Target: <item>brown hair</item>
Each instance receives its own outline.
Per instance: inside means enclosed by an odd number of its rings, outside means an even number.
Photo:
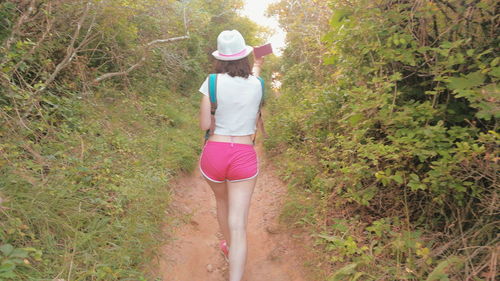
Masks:
[[[237,76],[245,78],[248,78],[252,71],[248,57],[245,57],[245,58],[237,60],[232,61],[228,61],[216,60],[215,65],[215,72],[218,73],[226,73],[232,77],[236,77]]]

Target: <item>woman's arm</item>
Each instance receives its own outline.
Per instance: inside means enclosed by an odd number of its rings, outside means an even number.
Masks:
[[[264,58],[263,57],[257,58],[254,57],[254,65],[252,70],[253,74],[255,77],[259,77],[260,76],[261,68],[264,62]],[[268,138],[267,132],[265,131],[264,124],[260,110],[259,110],[257,118],[257,129],[260,129],[264,137],[264,138]]]
[[[200,128],[203,130],[208,130],[211,126],[211,115],[210,111],[211,107],[210,101],[208,96],[204,95],[203,95],[200,106],[200,117],[199,115],[200,123]]]
[[[254,56],[254,64],[252,70],[253,74],[255,77],[259,77],[260,75],[262,65],[264,61],[264,59],[263,57],[259,58],[255,58]]]

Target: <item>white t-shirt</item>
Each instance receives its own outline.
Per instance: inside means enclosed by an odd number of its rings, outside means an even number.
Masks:
[[[215,128],[214,133],[221,135],[241,136],[254,134],[256,130],[256,121],[262,95],[262,87],[259,79],[252,75],[248,78],[238,77],[232,77],[227,74],[218,74],[216,91],[217,97],[217,108],[215,114]],[[199,90],[204,95],[209,96],[209,78],[207,77]]]

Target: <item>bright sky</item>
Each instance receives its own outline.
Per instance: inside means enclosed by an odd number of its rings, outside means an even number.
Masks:
[[[273,50],[276,55],[281,55],[282,51],[281,50],[285,45],[285,33],[281,28],[280,30],[277,20],[274,18],[264,16],[268,6],[268,5],[272,3],[279,1],[277,0],[244,0],[245,4],[243,14],[247,16],[252,20],[258,24],[269,28],[274,31],[274,34],[269,38],[269,42],[272,44]]]

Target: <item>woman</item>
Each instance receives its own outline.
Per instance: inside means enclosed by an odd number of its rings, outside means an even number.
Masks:
[[[247,251],[246,225],[251,198],[258,174],[258,160],[253,144],[252,136],[255,132],[257,121],[261,126],[260,111],[260,104],[263,97],[261,82],[257,79],[263,59],[255,59],[253,75],[248,57],[252,52],[253,48],[246,45],[242,35],[235,30],[221,32],[217,39],[217,49],[212,55],[216,58],[217,88],[216,86],[217,106],[214,117],[215,124],[212,124],[211,107],[209,96],[209,77],[201,86],[200,91],[203,95],[200,108],[200,126],[203,131],[214,127],[213,134],[208,138],[200,158],[200,170],[213,191],[216,199],[218,223],[225,240],[221,241],[221,249],[229,260],[229,281],[238,281],[242,278],[246,261]]]

